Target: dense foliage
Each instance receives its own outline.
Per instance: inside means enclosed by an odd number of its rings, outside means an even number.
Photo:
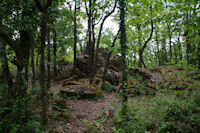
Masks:
[[[71,89],[78,90],[80,94],[87,93],[86,97],[96,94],[102,95],[102,92],[106,92],[106,96],[113,92],[121,97],[119,99],[122,106],[118,105],[117,112],[112,120],[112,131],[121,133],[136,132],[200,132],[200,116],[199,112],[200,100],[200,96],[199,92],[200,86],[200,17],[200,4],[198,0],[25,0],[1,0],[0,5],[0,121],[0,132],[12,133],[19,132],[32,132],[37,133],[45,131],[48,126],[49,116],[58,119],[68,118],[69,112],[64,105],[66,101],[60,98],[62,90],[60,90],[58,98],[54,96],[59,84],[65,89],[66,86]],[[58,108],[59,115],[53,115],[47,112],[52,108]],[[99,131],[94,126],[98,125],[87,123],[91,124],[92,132]],[[105,115],[104,125],[109,116]],[[61,107],[58,105],[61,101]],[[51,85],[55,85],[53,89]]]

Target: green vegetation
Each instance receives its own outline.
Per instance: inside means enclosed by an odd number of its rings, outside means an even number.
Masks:
[[[129,120],[124,122],[121,115],[119,111],[116,115],[114,120],[115,124],[116,125],[112,128],[116,131],[121,133],[130,132],[140,133],[147,132],[179,132],[194,133],[198,132],[199,128],[200,117],[199,113],[200,107],[199,109],[200,100],[199,102],[200,97],[199,92],[190,93],[182,92],[174,92],[176,93],[170,92],[172,93],[161,93],[154,97],[150,96],[143,96],[137,97],[130,99],[129,112],[128,111],[129,116]],[[178,94],[180,95],[175,95]]]
[[[196,133],[200,132],[200,35],[200,5],[199,0],[17,0],[1,0],[0,5],[0,132],[5,133],[30,133],[53,132],[76,132],[77,125],[88,126],[88,132],[104,132],[135,133],[155,132]],[[109,108],[110,100],[114,98],[116,106]],[[88,104],[93,104],[96,109],[86,110]],[[102,112],[102,117],[96,117],[98,112]],[[94,112],[92,118],[87,117]],[[80,127],[82,133],[85,127]],[[88,102],[86,106],[80,106]]]
[[[0,132],[8,132],[12,133],[23,132],[37,133],[41,133],[42,132],[42,128],[40,122],[41,120],[40,115],[33,110],[33,104],[32,99],[33,101],[32,95],[28,95],[25,97],[23,99],[19,97],[8,99],[8,93],[5,88],[5,84],[0,84],[0,114],[1,118],[0,127]]]
[[[116,90],[115,89],[114,87],[110,82],[106,81],[103,83],[102,82],[101,89],[107,92],[111,92]]]

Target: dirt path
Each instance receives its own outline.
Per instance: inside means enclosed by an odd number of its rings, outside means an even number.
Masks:
[[[50,120],[49,122],[50,128],[47,132],[48,133],[52,132],[65,133],[82,133],[86,132],[87,128],[87,124],[82,120],[86,120],[89,122],[94,123],[103,112],[107,112],[112,109],[111,104],[115,103],[119,100],[116,99],[114,92],[113,94],[104,94],[104,98],[99,99],[95,100],[72,100],[70,101],[72,109],[72,111],[70,115],[70,120],[69,122],[61,121]],[[54,94],[59,93],[59,90],[62,85],[62,81],[61,81],[54,84],[52,84],[52,86],[51,90]]]
[[[105,98],[99,99],[96,101],[80,100],[74,101],[74,110],[71,115],[74,120],[68,127],[69,128],[68,133],[84,133],[84,131],[86,131],[87,126],[83,121],[83,120],[87,120],[89,122],[94,123],[102,113],[110,110],[111,108],[112,110],[111,104],[117,101],[114,94],[105,94],[104,97]]]

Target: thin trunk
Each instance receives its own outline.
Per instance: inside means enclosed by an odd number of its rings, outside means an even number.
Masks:
[[[177,50],[177,45],[174,45],[174,48],[175,60],[176,65],[178,61]]]
[[[138,67],[141,68],[142,68],[143,58],[143,51],[139,51],[139,63]]]
[[[13,92],[13,83],[12,78],[8,65],[8,61],[6,53],[5,45],[3,45],[0,41],[0,59],[2,67],[2,78],[5,83],[6,83],[8,90],[8,95],[11,96],[12,96]]]
[[[51,79],[50,66],[51,61],[50,54],[50,31],[48,28],[47,39],[48,43],[47,54],[48,58],[47,67],[48,78],[47,76],[47,83],[46,87],[49,88],[52,86],[50,85],[51,83],[50,77]]]
[[[44,62],[45,56],[44,52],[45,46],[46,30],[47,16],[47,10],[45,10],[42,12],[41,25],[41,50],[40,54],[41,52],[40,67],[40,78],[41,94],[42,110],[42,123],[44,126],[47,122],[46,109],[47,111],[46,98],[46,92],[44,79],[45,71],[45,67]]]
[[[200,68],[200,43],[198,41],[198,45],[197,56],[198,68],[199,70]],[[198,34],[200,38],[200,30],[198,30]]]
[[[180,36],[180,31],[177,38],[178,40],[178,50],[179,56],[179,60],[182,61],[182,47],[180,39],[181,34]]]
[[[151,18],[151,31],[149,36],[147,40],[145,41],[143,46],[141,46],[143,47],[139,49],[139,67],[142,68],[142,63],[144,66],[145,67],[146,67],[143,60],[143,53],[145,49],[146,48],[148,43],[151,39],[152,38],[154,29],[153,25],[153,21]],[[150,8],[151,10],[151,7]]]
[[[54,33],[53,38],[53,50],[54,60],[53,65],[54,63],[53,67],[54,65],[54,81],[57,76],[57,64],[56,59],[57,61],[56,56],[57,47],[56,40],[56,31],[57,30],[53,29],[53,35]]]
[[[89,54],[89,68],[90,74],[89,72],[90,83],[94,82],[92,81],[92,77],[93,73],[92,75],[93,69],[93,56],[94,54],[92,48],[93,50],[92,46],[93,48],[93,43],[91,38],[92,36],[92,28],[91,30],[92,26],[92,10],[91,12],[92,8],[91,10],[92,6],[92,0],[89,0],[89,6],[88,21],[88,28],[89,38],[89,42],[88,43],[90,51],[89,49],[90,53]]]
[[[170,48],[169,50],[170,58],[170,62],[172,62],[172,38],[170,26],[168,22],[167,23],[166,21],[168,30],[169,38],[169,44]]]
[[[91,35],[92,33],[91,37],[92,35],[92,40],[91,44],[92,42],[91,53],[91,63],[92,61],[91,65],[90,80],[90,84],[92,84],[94,79],[94,75],[96,70],[95,66],[96,66],[94,63],[94,54],[95,44],[96,40],[95,35],[94,29],[95,31],[94,27],[95,28],[94,22],[95,20],[93,19],[96,19],[92,17],[92,25],[91,23],[92,27]]]
[[[75,1],[75,5],[74,9],[75,7],[74,12],[74,70],[76,68],[77,62],[76,58],[78,58],[76,56],[77,52],[76,48],[77,50],[77,29],[76,16],[77,7],[76,6],[76,0]]]
[[[29,80],[28,77],[28,65],[26,65],[25,68],[25,78],[27,82],[27,85]]]
[[[197,56],[198,67],[200,70],[200,44],[198,45]]]
[[[36,59],[36,67],[38,67],[39,63],[39,51],[38,51]]]
[[[191,46],[189,42],[189,35],[188,37],[189,30],[189,26],[188,17],[188,13],[187,11],[186,18],[186,29],[185,33],[186,43],[186,53],[187,63],[190,64],[190,52]]]
[[[34,46],[32,46],[31,49],[31,60],[32,74],[32,86],[35,86],[35,69],[34,56]]]
[[[157,31],[156,29],[156,38],[157,52],[157,64],[160,65],[160,53],[159,44]]]
[[[115,0],[115,4],[113,8],[103,19],[101,25],[100,23],[100,27],[98,35],[97,43],[96,47],[96,51],[95,64],[96,64],[95,67],[95,71],[97,68],[96,69],[98,62],[98,55],[99,49],[98,51],[99,47],[99,46],[101,38],[102,31],[104,23],[107,18],[114,13],[117,3],[117,0]]]

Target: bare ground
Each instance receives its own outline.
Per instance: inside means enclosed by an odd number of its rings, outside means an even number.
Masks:
[[[115,112],[111,104],[116,103],[117,103],[118,100],[116,98],[114,93],[112,94],[104,94],[104,98],[99,99],[95,100],[70,100],[72,112],[71,111],[69,120],[64,121],[60,121],[49,118],[48,126],[49,128],[47,131],[47,133],[83,133],[87,132],[88,128],[86,123],[82,121],[84,121],[85,120],[91,123],[94,123],[103,113],[104,112],[109,112],[110,110],[114,113]],[[55,94],[59,93],[59,90],[62,85],[62,81],[52,84],[51,91]],[[49,106],[49,115],[55,112]],[[110,127],[104,127],[105,130],[103,131],[108,132]]]

